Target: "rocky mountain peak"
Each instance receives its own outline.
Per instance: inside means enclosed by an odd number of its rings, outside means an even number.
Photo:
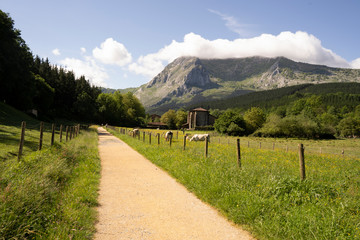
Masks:
[[[174,108],[196,102],[204,101],[206,99],[219,99],[246,93],[252,90],[256,91],[283,87],[300,84],[334,82],[338,81],[347,82],[360,82],[360,70],[332,68],[325,66],[296,62],[283,57],[270,58],[255,56],[256,57],[224,59],[201,59],[194,57],[181,57],[176,59],[164,68],[164,70],[151,80],[148,84],[144,85],[137,90],[135,94],[147,109],[170,108]]]

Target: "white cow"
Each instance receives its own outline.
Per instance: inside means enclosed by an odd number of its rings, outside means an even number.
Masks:
[[[132,136],[135,137],[139,135],[140,135],[140,130],[138,129],[133,129],[132,132]]]
[[[171,131],[169,131],[165,133],[165,137],[166,141],[169,141],[171,137],[172,139],[173,135],[173,132]]]
[[[193,135],[190,139],[190,141],[205,141],[206,137],[208,140],[209,143],[210,141],[210,135],[208,134],[197,134]]]

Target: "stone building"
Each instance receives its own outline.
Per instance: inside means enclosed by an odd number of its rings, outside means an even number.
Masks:
[[[209,111],[203,108],[196,108],[194,109],[189,111],[187,120],[187,124],[189,129],[194,129],[197,127],[212,126],[214,123],[216,118],[209,113]]]

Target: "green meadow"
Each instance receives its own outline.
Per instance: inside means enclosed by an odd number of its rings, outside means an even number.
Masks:
[[[263,139],[241,138],[241,168],[237,167],[236,138],[228,138],[221,136],[211,136],[208,151],[208,157],[204,156],[205,148],[205,142],[187,142],[183,151],[183,137],[182,132],[175,132],[172,146],[161,137],[161,142],[158,146],[156,134],[164,131],[145,130],[153,134],[151,144],[149,144],[149,135],[145,134],[145,144],[142,131],[139,139],[120,134],[118,128],[109,130],[127,143],[147,158],[168,172],[202,200],[212,205],[228,218],[251,232],[256,238],[263,239],[360,239],[360,159],[351,155],[341,154],[319,153],[319,148],[345,148],[349,151],[358,148],[360,143],[358,140],[318,141],[301,140],[305,147],[306,181],[300,181],[299,162],[297,147],[300,140],[273,140],[267,142]],[[272,149],[274,141],[277,141],[274,150]],[[258,147],[263,140],[262,148]],[[314,151],[306,151],[312,147]]]
[[[50,148],[51,124],[45,124],[44,141],[42,150],[38,152],[39,134],[39,122],[22,113],[2,104],[0,108],[0,223],[0,239],[91,239],[95,231],[96,212],[94,207],[97,206],[97,192],[100,175],[100,164],[97,147],[97,134],[95,129],[82,130],[78,136],[67,143],[63,137],[63,142],[59,143],[59,133],[55,134],[55,144]],[[28,128],[25,133],[25,141],[23,155],[19,161],[17,157],[21,129],[20,124],[24,119],[27,123]]]

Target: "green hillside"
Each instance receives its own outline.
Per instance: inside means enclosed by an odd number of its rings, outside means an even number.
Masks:
[[[189,109],[200,105],[208,108],[224,110],[230,108],[241,108],[246,109],[255,106],[265,108],[269,108],[288,105],[289,103],[309,95],[320,95],[324,104],[331,104],[340,107],[345,106],[354,107],[360,103],[360,83],[326,83],[322,84],[305,84],[271,90],[256,92],[222,100],[212,101],[204,101],[199,104],[189,106]]]
[[[26,121],[28,124],[32,124],[32,125],[40,123],[39,122],[39,121],[31,117],[27,114],[12,107],[4,103],[0,102],[0,125],[5,125],[20,126],[22,121]]]
[[[130,92],[133,93],[139,88],[135,87],[131,88],[120,89],[104,88],[101,87],[100,89],[102,93],[113,93],[117,91],[118,91],[123,94]]]

